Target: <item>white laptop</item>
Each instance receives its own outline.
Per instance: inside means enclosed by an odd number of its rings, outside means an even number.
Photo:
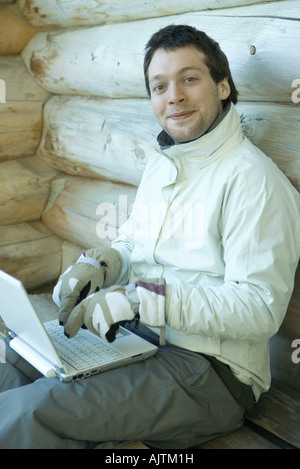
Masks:
[[[62,381],[69,382],[85,378],[104,371],[148,358],[156,353],[157,347],[131,332],[121,327],[114,343],[109,343],[86,329],[81,329],[75,337],[71,339],[65,337],[63,327],[59,325],[58,320],[53,320],[43,324],[33,306],[24,287],[20,281],[0,270],[0,314],[8,329],[11,337],[10,346],[21,356],[46,377],[52,377],[56,376]]]

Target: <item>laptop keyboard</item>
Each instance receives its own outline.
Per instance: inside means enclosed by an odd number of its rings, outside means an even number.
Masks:
[[[98,336],[91,334],[85,334],[83,330],[80,330],[74,338],[68,340],[65,336],[63,327],[59,325],[57,320],[54,320],[44,323],[44,326],[54,345],[60,357],[68,363],[78,370],[91,367],[96,366],[122,358],[122,354],[103,342],[100,342]]]

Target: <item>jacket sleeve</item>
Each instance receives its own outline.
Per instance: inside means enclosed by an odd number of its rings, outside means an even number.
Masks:
[[[117,239],[112,242],[111,247],[117,250],[120,254],[122,258],[123,262],[122,268],[119,277],[115,284],[124,285],[128,284],[130,276],[131,269],[130,260],[131,255],[134,245],[133,240],[126,232],[125,228],[126,222],[124,226],[125,227],[121,227],[119,235]]]
[[[300,229],[299,225],[300,211],[300,197],[298,192],[289,184],[284,176],[280,174],[273,180],[255,172],[245,177],[237,176],[233,178],[225,194],[219,217],[219,229],[221,237],[221,246],[225,267],[224,282],[217,286],[203,286],[181,283],[166,286],[166,322],[171,328],[183,331],[187,334],[197,334],[216,338],[259,341],[269,338],[277,332],[284,317],[293,289],[295,271],[299,260],[300,248]]]

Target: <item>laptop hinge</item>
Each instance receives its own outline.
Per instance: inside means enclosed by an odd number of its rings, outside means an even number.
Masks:
[[[61,367],[56,366],[54,367],[55,371],[55,372],[58,377],[62,374],[65,374],[66,372],[66,370],[65,369]]]

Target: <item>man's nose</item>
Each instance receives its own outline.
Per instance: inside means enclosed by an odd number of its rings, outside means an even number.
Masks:
[[[181,86],[177,84],[173,84],[169,85],[169,94],[168,98],[169,104],[175,104],[179,103],[184,102],[186,98],[183,90]]]

